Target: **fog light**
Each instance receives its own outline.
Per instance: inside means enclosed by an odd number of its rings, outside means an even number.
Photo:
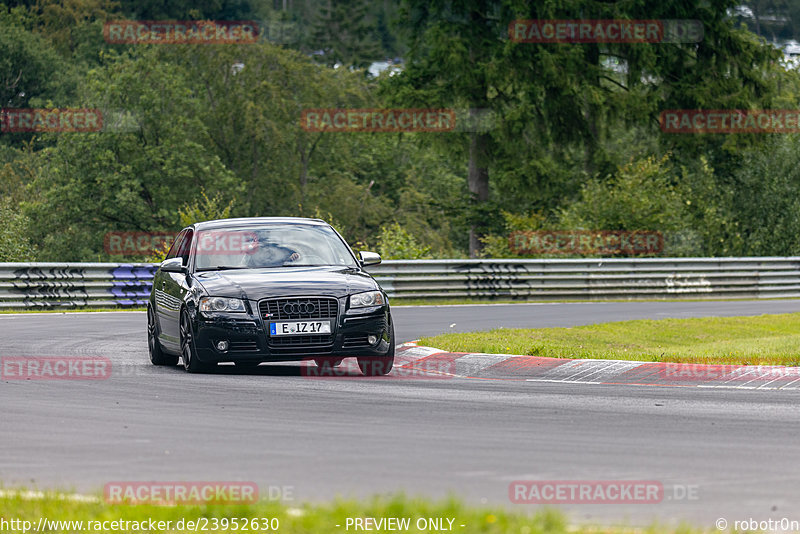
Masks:
[[[367,340],[370,345],[374,345],[377,343],[378,339],[378,337],[374,335],[368,335],[367,338]]]
[[[216,347],[220,352],[225,352],[228,350],[229,346],[229,342],[225,340],[223,340],[217,342]]]

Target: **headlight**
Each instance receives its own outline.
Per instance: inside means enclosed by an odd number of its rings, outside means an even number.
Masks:
[[[381,291],[372,291],[356,294],[350,296],[350,308],[356,308],[386,305],[386,299]]]
[[[244,312],[245,310],[244,302],[240,299],[219,297],[201,297],[199,308],[201,312]]]

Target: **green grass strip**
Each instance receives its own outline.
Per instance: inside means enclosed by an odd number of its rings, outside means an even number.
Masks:
[[[51,494],[34,499],[5,495],[0,497],[0,519],[26,521],[35,528],[42,517],[51,521],[82,521],[82,530],[73,525],[50,525],[43,532],[61,533],[72,532],[101,532],[86,527],[101,526],[103,522],[120,521],[139,522],[170,521],[173,527],[168,532],[195,532],[187,528],[189,520],[196,523],[199,532],[223,532],[276,532],[298,534],[315,534],[356,532],[352,525],[347,529],[347,518],[410,518],[410,528],[404,532],[436,532],[432,530],[417,530],[418,518],[444,519],[443,524],[448,525],[447,519],[453,519],[452,532],[460,534],[583,534],[603,532],[610,534],[637,533],[668,534],[688,534],[702,531],[687,527],[667,528],[655,525],[645,529],[596,526],[570,526],[563,514],[552,510],[540,510],[532,514],[529,507],[521,505],[519,511],[487,506],[475,507],[465,505],[453,498],[436,502],[420,498],[396,497],[378,497],[361,501],[338,500],[327,504],[299,504],[294,506],[266,501],[251,505],[232,505],[172,506],[104,504],[99,497],[96,502],[78,502]],[[265,529],[263,519],[274,519],[278,521],[278,531]],[[127,527],[112,532],[145,532],[141,528],[120,524]],[[175,528],[182,519],[184,528]],[[259,520],[254,524],[246,520],[254,518]],[[219,528],[227,523],[222,520],[228,520],[227,529]],[[249,530],[241,528],[247,522]],[[162,532],[157,526],[153,533]]]
[[[524,355],[559,358],[633,360],[641,361],[712,364],[775,365],[800,366],[800,313],[787,314],[744,317],[717,317],[682,319],[635,320],[566,328],[514,329],[496,329],[486,332],[450,334],[421,338],[420,344],[454,352],[471,352]]]

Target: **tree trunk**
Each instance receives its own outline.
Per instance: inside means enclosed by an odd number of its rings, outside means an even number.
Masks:
[[[470,135],[468,178],[468,185],[472,198],[480,205],[489,199],[489,177],[487,152],[489,137],[485,134],[473,132]],[[469,242],[469,252],[471,258],[478,258],[483,247],[479,239],[485,235],[485,225],[480,222],[473,222],[470,229]]]
[[[599,145],[600,137],[598,125],[598,113],[591,101],[587,100],[585,105],[584,116],[586,123],[586,128],[584,131],[585,154],[584,169],[587,176],[592,177],[596,173],[595,158]],[[597,45],[587,45],[586,60],[591,66],[593,72],[599,72],[600,62],[600,51]],[[598,89],[601,87],[601,81],[598,75],[591,78],[591,84]],[[626,62],[626,69],[629,76],[630,65]]]
[[[752,11],[754,16],[755,28],[755,33],[760,36],[761,35],[760,14],[760,9],[759,2],[757,1],[752,3]]]

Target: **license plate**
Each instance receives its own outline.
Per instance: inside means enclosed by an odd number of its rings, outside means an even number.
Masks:
[[[295,335],[324,334],[331,334],[331,328],[330,321],[294,321],[290,322],[276,322],[270,323],[270,336]]]

